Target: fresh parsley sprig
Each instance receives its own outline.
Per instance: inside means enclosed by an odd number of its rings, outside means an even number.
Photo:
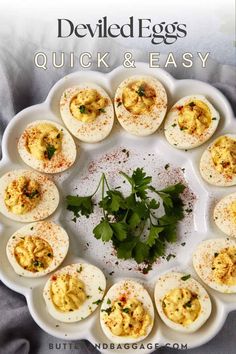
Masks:
[[[105,174],[102,174],[98,185],[94,193],[88,196],[67,196],[67,209],[72,211],[75,217],[79,217],[83,215],[87,217],[94,212],[94,203],[93,198],[100,188],[102,189],[102,198],[99,202],[99,206],[103,212],[103,216],[100,221],[93,230],[94,237],[105,242],[112,241],[114,248],[116,249],[118,258],[126,259],[133,258],[138,263],[145,262],[150,270],[150,265],[159,257],[165,255],[166,242],[176,242],[177,238],[177,230],[178,222],[184,218],[183,203],[180,194],[184,191],[185,187],[182,183],[171,185],[162,190],[158,190],[151,185],[152,177],[147,175],[141,167],[133,171],[131,176],[123,172],[119,173],[129,182],[131,189],[129,196],[124,196],[122,192],[116,189],[111,189],[106,178]],[[161,198],[165,213],[161,216],[157,216],[155,212],[160,206],[160,202],[153,197],[154,194]]]

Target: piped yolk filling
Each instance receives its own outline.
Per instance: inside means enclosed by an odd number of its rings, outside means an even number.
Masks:
[[[112,333],[117,336],[127,336],[137,338],[145,335],[148,327],[152,322],[151,316],[140,301],[135,298],[127,299],[124,296],[120,299],[115,300],[112,304],[111,307],[105,310],[105,323],[109,328]]]
[[[198,100],[192,100],[192,101],[185,105],[180,107],[178,107],[179,112],[178,115],[178,122],[180,129],[187,133],[191,135],[195,135],[199,136],[203,134],[209,127],[211,123],[212,119],[210,110],[208,106],[202,101]]]
[[[65,274],[61,274],[63,275],[53,276],[52,279],[50,291],[51,293],[51,298],[53,303],[57,309],[63,312],[67,312],[72,311],[79,309],[86,299],[85,287],[82,281],[75,275]]]
[[[78,92],[77,96],[72,99],[70,105],[70,109],[72,116],[82,122],[86,123],[93,122],[101,113],[105,113],[106,111],[105,109],[107,105],[107,99],[103,97],[94,89],[85,89]]]
[[[217,139],[217,140],[213,145],[210,150],[212,159],[216,170],[220,173],[225,175],[231,178],[236,175],[236,140],[226,136],[224,136]]]
[[[167,293],[162,301],[162,307],[164,312],[168,319],[180,325],[187,326],[193,323],[198,317],[200,313],[201,309],[201,305],[197,295],[186,288],[175,288]]]
[[[39,237],[35,236],[34,237],[30,236],[25,236],[16,246],[14,252],[15,257],[20,266],[25,269],[31,272],[38,272],[47,269],[51,263],[53,259],[53,250],[49,243],[45,240]]]
[[[27,214],[26,213],[34,209],[38,204],[41,198],[40,191],[40,187],[37,181],[29,179],[21,175],[17,180],[12,181],[5,190],[4,201],[9,211],[17,215]]]
[[[235,201],[231,203],[228,208],[229,213],[231,221],[235,224],[236,224],[236,201]]]
[[[44,161],[51,160],[55,154],[61,151],[62,141],[62,137],[63,133],[54,126],[47,123],[43,123],[33,127],[27,131],[27,137],[26,142],[28,151],[33,155],[36,159]]]
[[[154,89],[145,82],[141,81],[136,81],[127,86],[123,89],[123,92],[122,99],[124,107],[130,112],[135,115],[144,114],[149,114],[153,108],[155,104],[156,98],[156,94]]]
[[[214,258],[212,264],[212,268],[213,278],[218,284],[225,285],[236,285],[236,248],[232,247],[227,248],[223,249],[218,253],[215,253]]]

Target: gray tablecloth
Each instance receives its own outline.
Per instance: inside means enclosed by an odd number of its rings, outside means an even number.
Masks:
[[[27,51],[22,43],[15,44],[14,56],[8,50],[8,42],[3,39],[0,44],[0,138],[6,126],[15,113],[30,105],[43,101],[52,85],[60,78],[70,71],[66,69],[57,69],[50,68],[46,71],[35,68],[32,62],[33,54],[39,49],[28,43]],[[33,321],[28,311],[24,297],[10,290],[0,282],[0,354],[26,354],[30,353],[34,354],[79,353],[94,353],[96,352],[90,344],[84,341],[76,342],[65,342],[52,337],[43,332]],[[198,67],[194,67],[190,70],[181,68],[169,70],[176,78],[196,78],[208,82],[217,87],[227,96],[233,107],[236,114],[236,80],[235,67],[226,66],[211,62],[206,69],[203,70]],[[223,328],[217,336],[207,344],[199,348],[188,350],[188,354],[212,353],[217,354],[225,353],[230,354],[235,354],[235,343],[236,313],[231,313],[228,318]],[[122,55],[122,50],[119,48],[113,50],[114,59],[111,67],[115,67],[121,63]],[[160,348],[157,352],[167,354],[176,352],[175,350],[164,348]],[[141,61],[145,58],[142,53],[136,52],[135,57]],[[55,345],[57,342],[57,347],[62,349],[56,349]],[[50,349],[52,345],[53,344],[54,349]]]

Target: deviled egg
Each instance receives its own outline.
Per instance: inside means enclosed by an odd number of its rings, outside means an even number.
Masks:
[[[213,185],[222,186],[230,186],[236,184],[236,134],[226,134],[219,137],[206,149],[201,158],[200,163],[200,171],[203,178],[209,183]]]
[[[8,259],[14,270],[18,274],[25,277],[39,277],[49,273],[56,269],[63,261],[68,251],[69,243],[69,239],[65,230],[55,223],[46,221],[31,223],[15,232],[10,238],[7,244],[6,250]]]
[[[69,265],[57,271],[50,277],[45,286],[43,294],[48,310],[51,316],[62,322],[76,322],[84,319],[94,312],[102,301],[106,287],[106,280],[104,275],[101,270],[91,264],[81,263]]]
[[[114,111],[112,101],[104,89],[97,85],[92,83],[82,83],[74,87],[69,88],[64,91],[60,101],[60,110],[62,119],[70,132],[81,141],[89,143],[96,143],[106,138],[110,133],[112,129],[114,120]]]
[[[148,336],[152,329],[154,321],[154,310],[152,301],[146,289],[140,284],[132,280],[123,280],[113,285],[108,291],[103,301],[100,312],[100,319],[102,328],[106,336],[114,343],[135,343],[142,340]]]
[[[199,277],[210,287],[220,292],[225,293],[236,293],[236,240],[227,238],[217,238],[215,239],[210,239],[202,242],[197,248],[194,253],[193,258],[193,264],[196,271]]]
[[[115,96],[115,110],[117,118],[123,128],[131,134],[139,136],[146,136],[155,132],[161,124],[165,116],[167,108],[167,95],[164,86],[156,78],[149,76],[135,75],[137,76],[132,76],[124,80],[118,87]]]
[[[188,274],[174,272],[170,272],[160,276],[156,283],[154,295],[157,310],[161,318],[166,325],[176,331],[189,333],[197,331],[207,320],[210,316],[212,307],[210,298],[205,289],[194,279]]]
[[[176,102],[167,115],[164,126],[166,138],[171,145],[179,149],[191,149],[199,146],[209,140],[216,130],[220,119],[219,114],[208,100],[203,95],[192,95],[181,98],[178,102]]]
[[[72,166],[76,158],[76,147],[72,137],[64,127],[54,122],[46,120],[38,120],[27,125],[18,142],[18,150],[21,157],[24,162],[31,167],[41,172],[50,173],[57,173],[65,170]]]
[[[51,215],[56,209],[59,203],[59,193],[55,184],[48,178],[44,175],[32,171],[24,170],[15,170],[7,173],[0,178],[0,212],[10,219],[22,222],[30,222],[42,220]]]
[[[229,195],[220,200],[215,207],[214,212],[214,220],[216,224],[223,232],[229,236],[234,237],[236,237],[236,193],[233,193]]]

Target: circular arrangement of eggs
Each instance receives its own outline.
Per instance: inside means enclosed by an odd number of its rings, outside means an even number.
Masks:
[[[53,214],[59,203],[59,193],[55,184],[47,174],[60,173],[70,168],[76,160],[77,148],[71,134],[82,142],[89,143],[97,143],[106,138],[112,130],[116,114],[119,123],[128,133],[138,136],[145,136],[155,133],[164,120],[164,134],[169,144],[178,149],[194,149],[208,141],[216,131],[220,120],[220,114],[205,95],[195,94],[181,98],[167,111],[167,94],[162,82],[151,76],[136,75],[127,78],[119,84],[113,101],[102,87],[90,82],[80,83],[63,91],[59,102],[61,118],[67,128],[51,120],[37,120],[27,125],[21,134],[18,143],[18,152],[25,164],[43,174],[29,170],[14,170],[4,174],[0,179],[0,212],[10,219],[28,224],[15,232],[9,239],[6,247],[7,257],[14,271],[20,276],[34,278],[52,273],[45,283],[43,295],[50,316],[61,322],[78,322],[90,316],[100,304],[100,322],[102,330],[109,340],[114,343],[135,343],[141,341],[152,332],[155,319],[154,303],[159,316],[166,326],[180,332],[191,333],[197,331],[208,319],[212,310],[211,300],[205,288],[189,274],[173,272],[168,272],[157,277],[154,292],[154,302],[145,287],[140,283],[131,279],[125,279],[116,283],[107,290],[105,277],[101,270],[91,264],[83,263],[71,264],[56,270],[63,262],[67,254],[69,246],[69,238],[66,231],[60,226],[51,221],[44,220]],[[216,224],[227,237],[207,240],[198,245],[193,255],[193,265],[198,276],[206,286],[223,293],[236,293],[236,238],[236,197],[236,193],[232,193],[216,203],[213,217]],[[216,186],[229,186],[236,185],[236,134],[225,134],[216,138],[203,153],[200,162],[200,173],[205,181]]]

